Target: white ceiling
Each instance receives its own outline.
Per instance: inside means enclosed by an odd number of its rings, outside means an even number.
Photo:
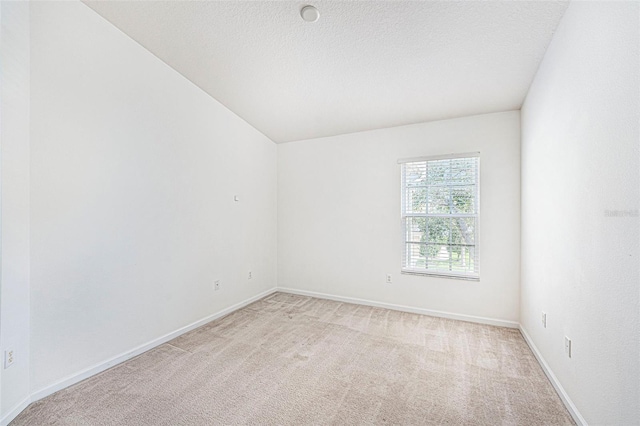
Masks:
[[[89,1],[88,5],[127,34],[274,141],[284,142],[482,113],[519,109],[554,31],[567,6],[567,1],[455,1],[343,1],[313,0],[322,15],[316,23],[302,21],[298,11],[308,2],[274,1]]]

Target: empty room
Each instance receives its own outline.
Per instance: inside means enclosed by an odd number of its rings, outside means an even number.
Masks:
[[[213,425],[640,425],[640,1],[350,1],[0,0],[0,426]]]

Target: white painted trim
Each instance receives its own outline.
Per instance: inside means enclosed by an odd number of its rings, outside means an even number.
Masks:
[[[374,301],[355,298],[332,295],[308,291],[299,290],[288,288],[278,287],[276,291],[337,301],[362,305],[384,308],[398,311],[407,312],[463,321],[483,324],[519,329],[519,322],[505,320],[481,317],[419,308]]]
[[[130,350],[65,378],[52,385],[46,387],[31,394],[30,402],[34,402],[56,392],[79,382],[114,366],[130,359],[171,340],[185,333],[231,313],[276,292],[276,288],[273,288],[215,313],[197,321]]]
[[[587,426],[587,423],[578,410],[551,369],[541,354],[531,338],[522,325],[520,325],[519,329],[525,340],[551,383],[572,417],[578,426]]]
[[[30,396],[28,396],[9,411],[0,421],[0,425],[6,426],[16,417],[30,404],[31,400]]]
[[[519,329],[548,378],[576,423],[580,426],[587,426],[587,424],[542,356],[526,331],[519,323],[511,321],[466,315],[386,303],[288,288],[278,287],[266,291],[222,310],[195,322],[110,359],[81,371],[54,384],[33,393],[15,406],[0,421],[0,426],[6,426],[26,408],[29,404],[70,386],[152,349],[185,333],[231,313],[276,292],[281,292],[362,305],[384,308],[399,311],[503,327]]]

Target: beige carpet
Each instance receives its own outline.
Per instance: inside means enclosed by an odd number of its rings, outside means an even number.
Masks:
[[[185,425],[244,424],[267,425],[334,424],[338,425],[365,424],[530,425],[574,424],[518,330],[494,327],[280,293],[276,293],[228,316],[193,331],[80,383],[34,403],[13,421],[11,425]]]

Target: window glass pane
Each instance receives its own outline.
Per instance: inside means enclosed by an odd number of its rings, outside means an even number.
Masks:
[[[429,187],[428,194],[428,214],[450,214],[450,204],[451,200],[450,195],[450,191],[449,187],[443,186],[438,187]]]
[[[426,218],[422,217],[410,217],[406,219],[407,242],[426,242],[426,234],[425,230],[426,226]]]
[[[474,254],[475,250],[474,247],[460,246],[450,246],[451,256],[451,271],[455,273],[470,273],[474,272]]]
[[[447,183],[450,166],[450,160],[438,160],[434,161],[429,161],[427,164],[427,170],[426,177],[429,185],[443,185]]]
[[[449,271],[449,260],[450,254],[448,245],[432,244],[428,244],[426,248],[427,254],[427,262],[429,270],[444,271]]]
[[[432,243],[449,244],[450,238],[450,226],[451,218],[429,217],[427,219],[427,223],[428,241],[426,242]]]
[[[459,158],[450,160],[450,168],[449,183],[454,185],[461,184],[476,184],[476,166],[477,162],[476,158]]]
[[[406,266],[413,269],[424,269],[426,266],[426,245],[417,243],[407,243],[406,246],[407,253]]]
[[[475,218],[452,218],[451,237],[451,244],[464,245],[471,245],[475,244]]]
[[[407,213],[425,213],[426,209],[427,187],[413,187],[411,188],[407,188],[406,193],[406,209]]]
[[[407,163],[405,166],[405,183],[406,187],[425,186],[426,184],[426,162],[418,162],[414,163]]]
[[[460,213],[465,214],[472,214],[476,212],[475,203],[475,186],[453,186],[450,188],[451,192],[451,198],[452,214]]]

